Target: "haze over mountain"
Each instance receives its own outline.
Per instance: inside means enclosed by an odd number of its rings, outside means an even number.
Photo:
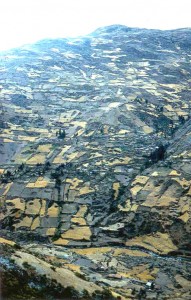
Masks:
[[[52,297],[69,297],[63,289],[71,285],[80,292],[76,297],[86,299],[83,288],[91,295],[97,291],[90,299],[110,299],[119,296],[123,299],[142,299],[146,293],[147,299],[190,299],[190,275],[191,215],[190,211],[191,183],[191,97],[191,67],[191,29],[187,28],[167,31],[131,28],[119,24],[100,28],[91,34],[80,38],[43,40],[38,43],[0,53],[1,118],[0,151],[2,230],[2,257],[1,263],[3,267],[4,296],[15,297],[11,292],[10,282],[14,278],[20,278],[15,284],[18,288],[18,298],[21,292],[19,282],[25,278],[25,298],[34,296],[49,299],[43,289],[38,290],[39,284],[46,292],[48,279],[52,285]],[[152,289],[146,289],[146,283],[150,280],[156,284]],[[113,295],[102,290],[106,285]],[[71,290],[70,297],[74,297],[75,291]],[[44,284],[42,274],[48,278]],[[36,280],[32,279],[31,274],[35,274]]]
[[[0,50],[6,50],[14,47],[18,47],[28,43],[34,43],[39,40],[47,38],[59,38],[83,36],[93,31],[97,28],[107,26],[113,24],[122,24],[131,27],[136,27],[152,29],[173,29],[191,27],[190,16],[190,0],[167,0],[120,0],[116,1],[104,0],[90,0],[41,0],[37,1],[31,0],[1,0],[0,19]]]

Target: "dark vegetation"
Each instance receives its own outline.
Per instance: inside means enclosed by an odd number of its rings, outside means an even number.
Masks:
[[[163,161],[166,157],[166,152],[168,145],[169,144],[165,145],[161,144],[155,148],[150,154],[149,156],[145,156],[146,160],[145,161],[144,168],[143,166],[142,171],[146,168],[147,168],[160,161]]]
[[[92,299],[101,300],[113,300],[115,299],[107,288],[102,291],[95,291],[92,296],[88,293],[87,289],[80,293],[72,287],[67,287],[65,288],[55,280],[53,278],[52,280],[43,275],[36,274],[35,269],[26,262],[24,262],[23,265],[26,270],[16,267],[11,263],[9,267],[3,266],[1,269],[1,300],[13,300],[17,299],[30,300],[38,300],[42,299],[46,300],[65,299],[77,299],[88,300]]]
[[[64,139],[66,135],[66,133],[64,129],[62,129],[64,130],[60,129],[56,132],[56,136],[61,139]]]
[[[166,151],[166,147],[162,144],[160,144],[160,145],[156,147],[156,149],[152,152],[151,153],[149,157],[149,158],[153,164],[154,163],[155,163],[161,160],[164,160]]]
[[[118,192],[117,198],[115,200],[114,197],[115,192],[112,188],[111,195],[110,206],[109,213],[112,213],[117,212],[118,208],[119,200],[121,200],[121,198],[125,193],[126,187],[123,185],[121,185]]]

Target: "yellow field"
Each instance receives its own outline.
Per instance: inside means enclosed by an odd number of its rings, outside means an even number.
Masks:
[[[72,147],[70,146],[65,146],[62,150],[58,155],[58,157],[57,155],[53,161],[53,164],[59,164],[67,162],[65,161],[67,160],[63,158],[64,154]]]
[[[46,180],[42,177],[40,177],[35,181],[37,182],[30,182],[25,186],[28,188],[43,188],[47,186],[48,184],[48,180]]]
[[[47,153],[51,151],[50,150],[52,146],[52,144],[47,144],[43,145],[39,145],[37,149],[38,152],[43,152]]]
[[[111,162],[108,162],[109,167],[110,166],[117,165],[121,165],[128,164],[130,162],[131,158],[127,157],[123,157],[125,158],[115,159]]]
[[[120,184],[119,182],[115,182],[114,184],[113,182],[113,190],[115,191],[114,194],[114,199],[116,200],[118,196],[119,192]]]
[[[89,241],[91,237],[92,234],[90,228],[87,226],[81,226],[79,227],[77,226],[72,229],[69,229],[67,232],[62,234],[62,238],[65,239],[80,240],[84,240]]]
[[[169,235],[165,233],[161,233],[159,232],[152,235],[145,235],[131,239],[126,242],[126,246],[139,246],[145,248],[154,252],[160,253],[167,254],[171,251],[173,251],[177,250],[177,247],[173,244]]]
[[[43,164],[45,163],[45,159],[46,159],[45,155],[41,154],[35,154],[35,155],[31,157],[31,158],[27,160],[26,164],[31,164],[33,165],[39,163]]]

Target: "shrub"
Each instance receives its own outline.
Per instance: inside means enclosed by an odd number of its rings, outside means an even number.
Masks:
[[[22,264],[24,268],[30,268],[31,267],[29,263],[27,262],[23,262],[23,264]]]

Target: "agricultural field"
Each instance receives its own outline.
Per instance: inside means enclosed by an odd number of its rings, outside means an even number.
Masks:
[[[191,31],[187,29],[167,31],[129,29],[124,26],[117,26],[101,28],[88,36],[77,39],[45,40],[0,54],[0,195],[2,237],[0,241],[3,257],[2,263],[4,272],[10,276],[10,265],[13,270],[19,268],[30,277],[32,271],[37,276],[45,276],[65,288],[71,285],[81,293],[78,297],[84,299],[82,285],[93,300],[93,293],[103,293],[107,299],[141,299],[141,290],[146,290],[148,299],[190,299],[190,257],[191,209],[190,205],[191,189],[191,70],[190,66],[191,56],[190,46],[191,40]],[[155,288],[148,288],[147,282],[154,282]],[[51,281],[53,291],[59,288]]]

